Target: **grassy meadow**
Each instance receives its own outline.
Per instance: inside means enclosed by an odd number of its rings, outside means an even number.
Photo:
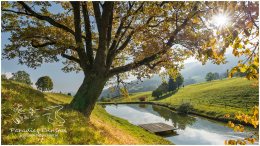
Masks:
[[[170,144],[170,142],[160,137],[150,133],[136,126],[131,124],[127,121],[110,115],[100,106],[96,106],[90,118],[90,123],[87,123],[85,117],[81,113],[67,109],[63,109],[59,111],[59,116],[66,120],[62,125],[60,121],[52,121],[51,125],[45,115],[37,117],[33,115],[37,113],[40,115],[45,112],[42,110],[47,107],[65,104],[69,103],[71,101],[72,97],[66,95],[55,93],[43,93],[23,84],[7,80],[2,80],[2,91],[1,89],[2,97],[2,126],[1,132],[2,144],[76,144]],[[52,129],[52,133],[50,131],[36,135],[32,132],[20,132],[24,129]],[[30,113],[29,118],[21,117],[21,113]],[[30,109],[40,109],[33,114]],[[19,120],[15,120],[18,116]],[[21,130],[15,130],[13,129],[23,129]],[[20,120],[20,122],[16,122]]]
[[[128,98],[118,98],[112,101],[118,102],[135,101],[139,101],[139,97],[146,96],[148,101],[152,101],[162,103],[175,108],[179,107],[183,103],[191,103],[194,108],[194,112],[199,114],[217,118],[221,118],[224,115],[228,113],[232,115],[237,112],[240,111],[247,113],[251,112],[251,106],[258,105],[259,101],[258,96],[259,98],[258,86],[254,86],[254,81],[249,81],[244,78],[234,78],[228,79],[218,80],[189,85],[180,88],[175,94],[171,95],[170,94],[166,95],[161,99],[154,99],[151,95],[152,91],[144,92],[139,93],[141,94],[136,93]]]

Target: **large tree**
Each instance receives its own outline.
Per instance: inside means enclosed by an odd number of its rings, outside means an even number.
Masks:
[[[3,51],[3,57],[7,59],[12,59],[18,57],[20,64],[25,64],[30,67],[35,68],[39,66],[44,62],[54,62],[62,60],[65,65],[63,69],[65,72],[72,71],[83,71],[85,76],[81,85],[71,103],[71,107],[83,113],[89,117],[100,94],[107,81],[111,81],[125,73],[131,73],[139,78],[158,73],[163,66],[168,74],[174,75],[181,67],[184,60],[192,55],[204,63],[208,60],[212,60],[215,63],[225,63],[224,53],[229,46],[233,47],[233,54],[238,55],[243,49],[239,50],[241,42],[249,43],[252,47],[256,46],[255,42],[245,41],[248,38],[257,34],[258,29],[258,2],[133,2],[101,2],[97,1],[93,2],[19,2],[2,2],[2,32],[10,32],[10,44],[6,45]],[[230,24],[223,27],[211,21],[213,16],[224,13],[231,19]],[[254,54],[249,56],[249,61],[255,60],[257,62],[255,52],[259,50],[257,46],[256,49],[247,49],[247,54]],[[255,71],[255,67],[247,66],[251,72]],[[237,42],[232,46],[234,41]],[[252,74],[251,77],[256,78]]]

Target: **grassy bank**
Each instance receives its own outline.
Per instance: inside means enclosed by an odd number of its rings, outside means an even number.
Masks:
[[[176,108],[184,103],[191,103],[194,108],[193,112],[197,114],[215,118],[223,118],[223,114],[224,115],[228,113],[232,115],[233,114],[239,111],[246,112],[244,113],[249,113],[252,106],[259,105],[259,101],[258,97],[259,95],[258,86],[253,86],[253,82],[243,78],[234,78],[230,79],[220,80],[202,83],[185,86],[184,88],[180,88],[176,94],[170,95],[164,95],[164,99],[154,100],[151,96],[151,92],[143,92],[140,94],[137,93],[133,96],[128,97],[130,98],[125,98],[117,99],[117,102],[134,101],[138,101],[138,97],[145,96],[149,97],[148,99],[156,102],[161,103],[170,107]]]
[[[86,118],[80,113],[67,109],[61,109],[58,114],[65,122],[64,124],[61,119],[54,119],[53,115],[45,116],[46,112],[46,107],[55,106],[58,104],[65,104],[71,102],[71,97],[65,95],[53,93],[43,93],[32,88],[26,85],[6,80],[2,80],[2,95],[2,128],[1,132],[2,144],[170,144],[170,142],[162,138],[147,132],[140,128],[131,124],[125,120],[110,115],[100,106],[96,106],[91,117],[90,123],[86,123]],[[32,131],[32,129],[47,129],[47,132],[38,134]],[[48,121],[48,116],[55,120]],[[37,111],[34,113],[31,111],[33,110]],[[28,118],[24,118],[26,114]],[[25,131],[30,128],[30,131]],[[53,112],[47,111],[53,113]]]
[[[146,97],[146,100],[150,101],[155,99],[154,98],[153,96],[152,98],[152,91],[149,91],[145,92],[140,92],[134,93],[130,93],[128,98],[124,97],[113,98],[112,101],[115,102],[128,102],[139,101],[139,97]]]

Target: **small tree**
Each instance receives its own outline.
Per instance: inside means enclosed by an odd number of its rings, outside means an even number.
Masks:
[[[180,74],[179,74],[175,80],[171,78],[169,78],[168,85],[168,91],[173,91],[177,89],[178,88],[183,84],[184,80],[183,76]]]
[[[159,89],[157,89],[152,92],[152,96],[158,98],[162,95],[162,91]]]
[[[162,93],[166,93],[168,90],[168,84],[164,82],[157,88],[160,89]]]
[[[176,79],[178,89],[183,83],[184,79],[182,75],[180,73]]]
[[[175,81],[173,80],[175,79],[169,78],[168,85],[168,91],[173,91],[177,89],[177,82]]]
[[[43,76],[42,78],[41,76],[35,84],[37,88],[38,89],[42,91],[49,91],[53,89],[53,83],[50,77],[48,76]]]
[[[214,80],[214,74],[212,72],[208,72],[210,73],[207,73],[206,78],[205,76],[206,81],[209,81]]]
[[[7,76],[5,74],[1,74],[1,79],[7,79]]]
[[[27,72],[23,71],[19,71],[15,73],[12,73],[12,75],[13,75],[10,79],[15,81],[29,85],[32,85],[32,83],[30,79],[30,76]]]
[[[158,98],[164,93],[166,93],[168,90],[168,84],[164,82],[163,82],[157,89],[152,92],[152,96]]]
[[[214,78],[215,80],[220,79],[220,77],[219,73],[215,72],[214,74]]]

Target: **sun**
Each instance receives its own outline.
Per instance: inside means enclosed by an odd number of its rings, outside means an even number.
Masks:
[[[229,15],[223,14],[218,14],[212,17],[212,21],[211,21],[213,25],[215,25],[217,27],[222,27],[228,25],[228,24],[230,21],[229,17],[227,16]]]

